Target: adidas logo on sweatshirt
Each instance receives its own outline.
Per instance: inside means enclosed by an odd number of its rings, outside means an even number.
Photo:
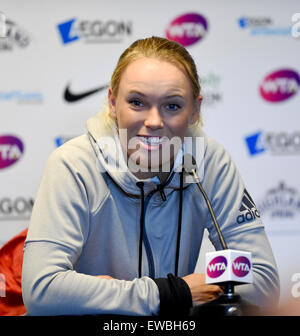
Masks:
[[[253,200],[245,188],[244,190],[244,195],[242,199],[242,203],[239,210],[240,210],[241,214],[237,217],[237,223],[240,224],[244,223],[246,221],[251,221],[255,219],[256,218],[260,218],[260,215]]]

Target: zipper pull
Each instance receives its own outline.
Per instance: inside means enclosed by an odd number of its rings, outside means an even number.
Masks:
[[[163,202],[167,201],[166,200],[166,197],[163,186],[162,185],[158,185],[157,187],[159,191]]]

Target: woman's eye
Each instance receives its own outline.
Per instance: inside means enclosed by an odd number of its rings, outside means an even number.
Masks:
[[[181,106],[177,104],[167,104],[166,107],[168,110],[176,111],[177,110],[181,108]]]
[[[128,102],[130,103],[130,104],[135,107],[142,107],[143,105],[143,103],[141,101],[137,100],[132,100]]]

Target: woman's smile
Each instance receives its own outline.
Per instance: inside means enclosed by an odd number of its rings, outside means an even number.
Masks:
[[[167,137],[154,136],[146,135],[138,135],[136,136],[138,140],[140,145],[140,149],[144,149],[148,151],[156,151],[162,148],[163,144],[168,140]]]

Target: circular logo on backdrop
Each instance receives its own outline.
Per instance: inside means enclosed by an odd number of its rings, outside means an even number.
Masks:
[[[250,272],[251,266],[250,262],[247,257],[241,256],[235,259],[232,264],[232,270],[234,274],[238,277],[244,277]]]
[[[21,140],[18,138],[14,136],[10,135],[2,135],[4,136],[0,136],[0,169],[3,169],[8,167],[12,165],[18,161],[22,155],[24,150],[24,146]]]
[[[189,46],[197,42],[203,38],[206,34],[208,29],[208,23],[204,16],[196,13],[188,13],[180,16],[174,19],[169,25],[166,30],[166,37],[170,40],[177,42],[185,47]]]
[[[274,103],[283,101],[291,97],[296,94],[299,89],[300,85],[300,78],[299,74],[295,71],[291,69],[282,69],[271,73],[266,76],[261,83],[259,88],[261,96],[266,100],[270,102],[274,102]]]
[[[213,259],[210,262],[207,267],[207,273],[210,278],[216,278],[222,275],[225,271],[227,267],[227,259],[223,256],[218,256]]]

